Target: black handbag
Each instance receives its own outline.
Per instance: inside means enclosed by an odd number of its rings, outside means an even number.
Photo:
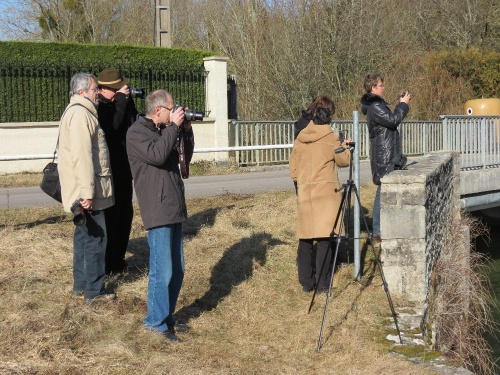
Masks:
[[[57,149],[57,145],[54,152],[54,156],[51,162],[46,165],[43,170],[43,175],[40,187],[45,193],[62,204],[61,189],[59,177],[57,166],[55,160]]]
[[[58,147],[60,131],[60,126],[59,128],[59,132],[55,150],[52,161],[45,166],[43,170],[43,175],[40,187],[45,193],[57,201],[62,203],[61,190],[60,181],[57,167],[57,163],[55,161],[56,156]],[[68,106],[61,117],[62,120],[66,112],[70,107]],[[77,105],[84,107],[80,104],[76,104],[72,105],[72,106]]]

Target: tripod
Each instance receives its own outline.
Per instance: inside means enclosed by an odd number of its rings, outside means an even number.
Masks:
[[[323,273],[329,252],[332,251],[335,243],[335,251],[329,263],[328,270],[330,277],[329,286],[326,295],[326,300],[317,347],[319,353],[323,343],[322,341],[324,329],[333,283],[334,273],[338,254],[340,249],[344,250],[346,248],[345,241],[349,240],[349,230],[351,214],[351,206],[352,192],[354,191],[358,204],[361,207],[359,192],[352,178],[353,162],[353,151],[355,147],[355,142],[346,142],[351,151],[351,157],[349,171],[349,177],[347,183],[343,184],[340,189],[335,189],[336,192],[343,191],[340,205],[330,237],[326,255],[322,265],[318,280],[320,280]],[[398,324],[397,317],[382,267],[380,257],[375,251],[372,242],[372,233],[369,232],[366,219],[363,215],[364,228],[369,235],[368,240],[368,245],[372,250],[375,262],[378,268],[391,311],[400,342],[402,343],[401,335]],[[308,311],[310,314],[318,289],[318,285],[317,283]],[[339,153],[345,151],[345,148],[341,147],[334,152]],[[335,232],[338,224],[338,233]],[[345,236],[341,235],[345,232]]]

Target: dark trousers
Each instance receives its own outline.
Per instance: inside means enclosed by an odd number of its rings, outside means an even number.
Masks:
[[[105,210],[106,225],[108,238],[106,250],[106,274],[115,273],[121,273],[126,269],[127,265],[124,258],[128,245],[133,215],[133,207],[132,200],[133,192],[132,181],[117,181],[114,186],[114,191],[115,205]]]
[[[298,247],[297,262],[299,282],[302,286],[304,291],[311,291],[317,284],[319,291],[328,289],[330,278],[330,263],[332,254],[332,250],[328,251],[329,238],[319,238],[317,239],[300,239]],[[321,277],[318,281],[318,278],[324,262],[325,264]]]
[[[85,224],[75,226],[74,236],[73,265],[73,275],[74,281],[73,290],[76,292],[84,291],[85,298],[90,299],[94,298],[103,292],[105,273],[105,267],[104,263],[106,244],[106,234],[105,215],[104,211],[100,210],[85,214],[86,218]]]

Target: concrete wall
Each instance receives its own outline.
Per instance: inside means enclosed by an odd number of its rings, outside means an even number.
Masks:
[[[436,152],[421,157],[405,171],[394,171],[382,179],[381,202],[381,210],[382,258],[384,271],[391,294],[401,296],[423,307],[427,301],[431,276],[435,263],[442,253],[454,221],[460,217],[460,165],[459,154],[455,152]]]
[[[0,157],[11,156],[30,156],[35,157],[46,154],[46,159],[16,160],[0,161],[0,174],[24,172],[41,172],[53,153],[56,145],[58,133],[58,122],[46,122],[36,123],[29,122],[25,123],[0,123]],[[205,68],[208,72],[206,86],[207,94],[206,100],[209,116],[200,122],[193,122],[193,130],[195,134],[195,149],[222,147],[234,146],[234,132],[228,120],[227,85],[227,64],[229,58],[218,56],[204,58]],[[229,162],[230,152],[204,152],[193,155],[193,161],[205,160],[221,162]]]

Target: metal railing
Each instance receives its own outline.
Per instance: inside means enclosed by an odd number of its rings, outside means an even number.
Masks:
[[[236,147],[275,145],[282,145],[283,149],[260,149],[237,151],[236,155],[239,165],[244,166],[249,165],[280,164],[288,162],[293,142],[293,127],[294,121],[233,121],[236,137]],[[403,153],[410,156],[421,155],[433,151],[441,150],[443,144],[442,121],[409,121],[401,123],[400,130],[402,141]],[[357,147],[360,153],[360,158],[365,159],[369,157],[370,147],[368,128],[365,121],[359,121],[359,127],[360,143]],[[353,121],[333,121],[331,127],[337,134],[341,134],[346,138],[352,138],[353,132]]]
[[[403,154],[410,156],[423,155],[430,152],[442,150],[457,151],[461,153],[461,169],[500,167],[500,116],[483,116],[479,117],[463,116],[442,116],[443,121],[409,121],[401,123],[400,130],[402,141]],[[293,121],[232,121],[231,123],[235,128],[235,146],[203,149],[195,148],[194,152],[219,152],[235,151],[238,165],[243,166],[282,164],[288,163],[291,150],[293,146]],[[361,160],[369,157],[369,136],[366,122],[359,122],[359,132],[360,140],[357,146]],[[353,138],[353,121],[334,121],[331,126],[336,133],[341,133],[347,138]],[[51,159],[53,154],[43,155],[18,155],[0,156],[0,161],[17,160]]]
[[[473,117],[472,116],[442,116],[443,122],[443,150],[456,150],[461,152],[461,169],[467,169],[498,167],[500,163],[500,116],[489,116]]]
[[[58,121],[69,100],[68,96],[70,79],[74,73],[81,71],[89,72],[97,76],[100,71],[109,65],[105,62],[101,62],[90,65],[83,65],[76,62],[62,62],[58,65],[51,63],[26,64],[19,62],[6,62],[0,60],[0,123],[9,122],[25,122]],[[131,87],[144,88],[147,93],[160,88],[167,90],[173,95],[177,102],[207,114],[205,104],[207,71],[202,67],[196,68],[170,67],[160,64],[137,62],[138,63],[112,64],[128,79]],[[138,98],[136,105],[141,113],[145,113],[144,100]]]

